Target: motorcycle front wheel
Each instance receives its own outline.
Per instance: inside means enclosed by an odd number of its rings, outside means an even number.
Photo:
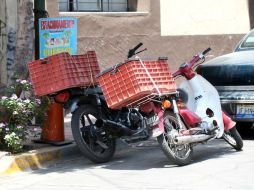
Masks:
[[[74,139],[78,147],[85,157],[86,157],[90,160],[95,163],[101,163],[108,162],[113,156],[115,152],[116,144],[115,139],[110,136],[106,131],[101,128],[96,127],[95,123],[99,116],[98,110],[94,107],[90,105],[80,105],[77,110],[73,113],[71,121],[71,126]]]
[[[239,133],[236,128],[236,126],[232,127],[234,128],[229,129],[229,131],[225,131],[222,137],[223,137],[224,140],[235,149],[238,151],[242,150],[243,145],[243,141]]]
[[[173,162],[178,165],[181,166],[187,165],[191,163],[192,156],[193,152],[193,150],[190,144],[184,144],[178,145],[174,143],[174,139],[173,139],[179,132],[179,123],[174,113],[166,111],[164,114],[164,133],[157,137],[158,142],[165,155]],[[185,127],[185,126],[182,122],[181,125]]]

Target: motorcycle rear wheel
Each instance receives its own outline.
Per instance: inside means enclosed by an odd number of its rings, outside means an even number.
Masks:
[[[86,157],[90,160],[95,163],[104,163],[109,161],[113,156],[115,152],[116,144],[115,139],[110,137],[110,136],[106,131],[101,128],[97,128],[95,125],[96,120],[97,120],[99,115],[98,110],[94,107],[90,105],[82,105],[73,113],[71,121],[71,126],[74,139],[78,147],[85,157]]]
[[[225,131],[222,137],[223,137],[224,140],[235,149],[238,151],[242,150],[243,145],[243,141],[239,133],[236,128],[236,126],[235,126],[228,131]]]
[[[168,111],[164,113],[164,133],[157,137],[158,142],[165,155],[173,162],[178,165],[181,166],[187,165],[191,163],[193,152],[193,150],[190,144],[186,144],[180,145],[175,144],[173,139],[176,134],[177,133],[178,133],[179,124],[177,119],[174,113]],[[182,126],[184,126],[185,128],[185,126],[182,122]]]

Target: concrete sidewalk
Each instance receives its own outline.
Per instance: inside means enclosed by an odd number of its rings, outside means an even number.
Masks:
[[[71,113],[65,116],[64,120],[65,140],[72,141],[72,143],[67,145],[59,146],[55,146],[48,144],[33,143],[34,138],[29,139],[28,144],[33,149],[22,154],[12,155],[7,152],[0,152],[0,176],[12,174],[18,172],[37,169],[42,168],[50,164],[59,162],[64,159],[67,159],[74,156],[78,155],[82,155],[75,143],[73,139],[71,128]],[[132,143],[134,144],[128,144],[120,140],[117,141],[116,152],[128,151],[132,148],[136,147],[136,148],[140,147],[153,146],[158,145],[156,139],[152,139],[142,142]],[[36,138],[39,139],[39,137]]]
[[[0,152],[0,175],[12,174],[17,172],[41,168],[45,164],[55,162],[72,155],[79,154],[79,151],[73,139],[70,123],[71,119],[71,113],[65,116],[64,120],[65,140],[72,141],[72,143],[67,145],[55,146],[48,144],[33,143],[33,138],[29,139],[28,144],[33,149],[22,154],[12,155],[7,152]]]

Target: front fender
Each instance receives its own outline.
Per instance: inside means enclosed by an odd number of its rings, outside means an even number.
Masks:
[[[234,127],[236,124],[233,120],[222,111],[222,114],[224,126],[224,130],[227,131]]]

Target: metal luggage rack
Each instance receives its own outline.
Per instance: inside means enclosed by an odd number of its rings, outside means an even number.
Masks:
[[[159,94],[157,93],[153,93],[141,98],[142,99],[139,99],[133,102],[128,104],[126,107],[137,107],[141,106],[141,105],[151,101],[159,102],[160,104],[160,101],[158,99],[164,96],[169,96],[174,94],[178,94],[178,91],[174,91],[176,92],[165,93]]]

